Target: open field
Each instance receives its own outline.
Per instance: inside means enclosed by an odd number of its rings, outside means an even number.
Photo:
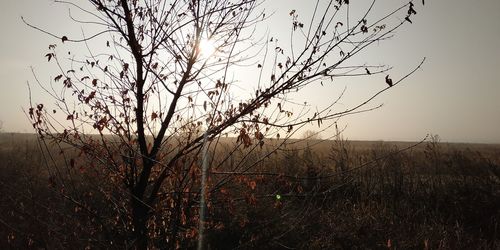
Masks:
[[[292,141],[283,149],[271,155],[251,169],[228,179],[223,188],[210,195],[209,215],[211,226],[207,236],[211,249],[421,249],[500,249],[500,145],[439,143],[436,139],[411,148],[414,143],[404,142],[322,141],[310,140],[306,141]],[[93,231],[99,223],[90,213],[98,211],[103,219],[113,216],[113,211],[108,211],[106,197],[88,191],[94,188],[83,172],[64,187],[68,189],[72,183],[78,183],[74,189],[81,193],[81,200],[88,202],[88,206],[77,207],[63,195],[69,193],[51,182],[51,170],[44,164],[49,160],[39,152],[35,136],[27,134],[0,134],[0,249],[42,248],[55,249],[111,248],[122,249],[120,229]],[[221,173],[234,168],[234,164],[250,165],[263,152],[250,152],[236,151],[232,158],[209,173],[214,181]],[[195,240],[188,237],[178,247],[189,248],[195,247]],[[190,233],[189,216],[183,233]],[[230,145],[233,139],[229,138],[222,143]]]

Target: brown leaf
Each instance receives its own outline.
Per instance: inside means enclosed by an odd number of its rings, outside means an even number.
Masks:
[[[408,14],[409,16],[412,15],[416,15],[417,13],[413,7],[413,4],[411,4],[408,10]]]
[[[248,184],[251,189],[254,190],[256,187],[256,182],[254,181],[250,181]]]
[[[55,57],[54,53],[49,53],[44,56],[48,58],[48,62],[49,61],[51,60],[54,55]]]
[[[367,33],[368,31],[368,30],[367,26],[363,25],[362,24],[361,29],[362,33]]]
[[[71,78],[66,78],[63,82],[64,86],[70,88],[72,85]]]
[[[386,83],[391,87],[393,86],[393,82],[391,78],[390,79],[388,74],[385,78]]]
[[[255,205],[257,204],[257,200],[254,194],[250,194],[252,195],[246,197],[246,202],[251,205]]]
[[[96,91],[92,91],[89,96],[85,98],[85,103],[87,104],[94,98],[95,98]]]

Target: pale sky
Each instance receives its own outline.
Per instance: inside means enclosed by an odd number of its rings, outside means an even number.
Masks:
[[[404,26],[391,40],[374,46],[357,58],[356,62],[369,63],[382,63],[396,67],[390,74],[395,78],[403,75],[417,65],[423,57],[428,58],[422,68],[404,82],[375,99],[373,105],[384,103],[382,109],[343,118],[340,123],[347,126],[345,137],[357,140],[396,140],[413,141],[422,139],[428,133],[439,134],[443,141],[462,142],[500,143],[500,34],[500,1],[496,0],[426,0],[423,8],[420,0],[415,1],[418,13],[413,19],[413,24]],[[33,82],[30,66],[34,67],[43,81],[52,78],[53,65],[47,64],[45,56],[48,45],[55,42],[53,38],[29,28],[21,22],[21,16],[56,33],[72,29],[77,31],[81,29],[68,21],[66,8],[54,4],[49,0],[0,0],[0,30],[2,34],[0,41],[0,119],[3,123],[3,132],[32,132],[31,126],[21,109],[29,106],[26,81]],[[284,30],[289,30],[290,19],[288,14],[293,8],[305,15],[310,12],[315,1],[295,0],[267,0],[265,6],[267,10],[276,12],[272,19],[272,25],[263,25],[270,33],[279,35]],[[349,79],[345,103],[355,103],[381,87],[375,84],[384,84],[383,79]],[[318,86],[305,90],[302,96],[306,99],[315,100],[319,103],[330,98],[329,93]],[[399,0],[379,0],[375,11],[383,13],[403,2]],[[36,98],[44,98],[41,93],[32,93]],[[358,4],[370,1],[352,0]]]

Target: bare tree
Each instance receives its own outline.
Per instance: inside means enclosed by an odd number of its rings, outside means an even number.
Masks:
[[[258,0],[215,1],[183,0],[160,1],[88,0],[89,6],[65,1],[54,2],[68,5],[83,17],[69,16],[76,22],[93,28],[94,33],[77,38],[56,34],[26,21],[27,25],[57,38],[65,47],[53,43],[45,57],[62,72],[50,83],[36,82],[55,100],[55,105],[36,103],[29,108],[28,114],[36,131],[47,147],[56,142],[67,155],[63,163],[53,161],[48,166],[62,195],[97,218],[94,235],[121,234],[125,246],[145,249],[149,246],[179,247],[197,234],[201,178],[200,157],[206,136],[212,157],[208,171],[215,174],[228,161],[235,150],[246,149],[249,154],[269,144],[272,151],[279,147],[300,127],[313,123],[319,125],[345,116],[378,108],[367,106],[372,99],[398,84],[418,69],[421,64],[401,78],[393,80],[386,74],[390,67],[348,64],[352,58],[371,45],[389,38],[416,13],[413,3],[404,4],[380,17],[371,17],[374,1],[366,5],[365,13],[356,19],[349,15],[349,0],[316,1],[314,11],[309,22],[301,21],[298,11],[291,10],[290,40],[283,44],[267,34],[254,39],[258,25],[268,18]],[[311,113],[306,105],[291,105],[286,96],[319,81],[329,82],[339,77],[381,75],[381,90],[350,108],[337,110],[335,105],[343,95]],[[79,174],[87,176],[86,180],[106,201],[107,217],[97,216],[104,208],[89,203],[83,204],[81,195],[71,191]],[[234,162],[223,174],[213,175],[208,179],[206,190],[208,196],[250,168]],[[64,52],[72,43],[84,45],[88,53]],[[255,79],[238,79],[241,70],[254,72]],[[225,135],[235,135],[236,143],[222,143]],[[400,16],[402,21],[392,22],[391,16]],[[270,154],[262,154],[255,162],[264,160]],[[390,86],[384,85],[384,78],[391,80]],[[272,143],[267,138],[278,138],[278,143]],[[245,88],[245,94],[238,94],[239,88]],[[222,144],[229,147],[221,150]]]

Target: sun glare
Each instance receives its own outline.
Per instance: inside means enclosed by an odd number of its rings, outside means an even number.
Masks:
[[[202,39],[199,44],[200,54],[205,57],[211,56],[216,50],[216,47],[213,41],[208,39]]]

